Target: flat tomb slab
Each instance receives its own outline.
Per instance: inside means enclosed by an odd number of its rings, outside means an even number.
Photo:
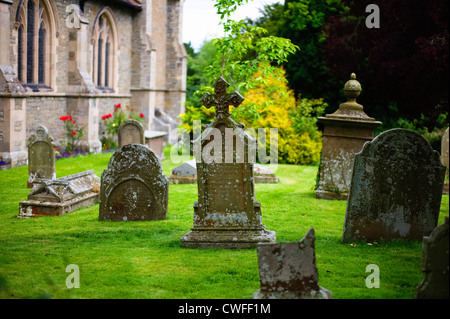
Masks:
[[[82,207],[86,207],[94,204],[100,200],[100,179],[95,174],[93,170],[92,170],[55,179],[40,179],[35,182],[27,200],[19,203],[19,214],[18,218],[26,218],[42,216],[60,216]]]

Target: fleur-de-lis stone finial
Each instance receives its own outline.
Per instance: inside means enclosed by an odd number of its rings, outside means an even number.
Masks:
[[[215,95],[208,92],[204,94],[200,101],[207,109],[213,106],[217,107],[216,108],[216,117],[223,116],[230,117],[229,105],[234,105],[232,106],[237,107],[244,101],[244,97],[237,92],[230,93],[232,94],[227,93],[228,87],[230,86],[221,76],[214,85]]]

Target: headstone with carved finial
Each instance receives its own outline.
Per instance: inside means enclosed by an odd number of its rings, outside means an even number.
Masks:
[[[255,248],[258,242],[275,242],[275,232],[267,230],[262,223],[261,208],[260,202],[255,200],[253,171],[254,159],[251,155],[255,153],[256,141],[244,131],[244,125],[237,123],[230,118],[229,106],[238,107],[244,99],[238,92],[227,93],[229,85],[223,78],[219,78],[214,86],[215,94],[206,93],[201,100],[204,106],[208,108],[215,106],[216,115],[211,124],[205,126],[202,133],[194,142],[194,153],[196,160],[197,172],[198,200],[194,204],[194,225],[190,232],[181,238],[181,246],[186,247],[217,248]]]
[[[347,200],[352,175],[352,171],[354,160],[354,155],[360,151],[365,142],[373,140],[374,134],[374,130],[382,123],[370,117],[363,111],[363,106],[357,103],[356,99],[362,91],[361,85],[356,79],[356,75],[352,73],[349,81],[345,82],[344,91],[348,101],[340,104],[339,109],[332,114],[328,114],[324,117],[319,117],[319,122],[324,125],[323,140],[321,162],[319,168],[316,198],[322,199],[339,200]]]

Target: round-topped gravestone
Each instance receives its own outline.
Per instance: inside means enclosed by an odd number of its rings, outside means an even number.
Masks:
[[[137,144],[129,144],[124,146],[114,153],[110,160],[108,167],[102,174],[101,179],[99,220],[124,221],[157,220],[166,219],[168,203],[168,187],[169,183],[167,178],[162,172],[162,167],[158,158],[153,151],[146,146]]]

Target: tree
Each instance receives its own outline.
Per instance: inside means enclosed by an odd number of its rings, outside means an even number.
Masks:
[[[197,74],[201,73],[201,79],[198,83],[202,83],[205,77],[209,79],[208,84],[200,87],[193,96],[200,97],[203,93],[212,91],[212,84],[221,76],[232,85],[230,90],[236,90],[245,96],[247,92],[259,84],[268,85],[263,76],[269,75],[282,81],[286,81],[278,66],[287,60],[288,55],[293,53],[299,48],[288,39],[274,36],[267,36],[267,29],[247,24],[244,20],[236,21],[231,18],[232,13],[242,4],[249,0],[215,0],[215,6],[220,17],[225,36],[211,40],[213,47],[204,61],[208,64],[202,71],[198,70],[203,66],[199,59],[195,58],[190,62],[197,61],[191,67]],[[185,128],[191,131],[192,127],[191,121],[195,119],[201,119],[209,116],[204,108],[196,102],[188,101],[187,112],[182,117]],[[232,110],[232,115],[245,114],[258,118],[259,116],[258,109],[261,105],[248,103],[243,106]],[[193,74],[188,81],[196,81]],[[207,112],[214,112],[213,107]],[[260,76],[253,76],[260,73]],[[200,53],[204,51],[203,47]]]
[[[246,113],[240,114],[235,114],[235,120],[244,123],[247,127],[251,127],[257,134],[259,128],[278,128],[278,159],[279,163],[285,163],[307,165],[319,163],[322,144],[322,136],[316,125],[317,120],[317,116],[321,116],[326,106],[322,99],[311,99],[301,98],[296,102],[293,91],[289,89],[286,80],[266,74],[264,77],[265,84],[258,84],[248,92],[245,100],[242,105],[244,108],[246,104],[255,104],[259,105],[260,117],[256,119]],[[285,78],[285,71],[280,67],[281,76]],[[260,71],[253,77],[258,77],[265,72]],[[267,131],[267,141],[270,141],[270,135]],[[275,88],[269,91],[267,87]],[[266,148],[272,150],[272,146]]]
[[[323,98],[330,106],[329,111],[335,110],[341,102],[342,97],[339,93],[344,85],[339,79],[345,77],[347,81],[350,74],[341,74],[340,77],[330,77],[330,68],[326,65],[325,52],[325,44],[326,34],[324,34],[322,27],[330,16],[344,14],[349,8],[340,0],[285,0],[283,10],[284,21],[282,27],[279,31],[278,36],[287,37],[295,44],[299,46],[301,50],[293,55],[288,62],[284,63],[290,88],[294,90],[295,94],[307,98]]]
[[[367,113],[386,123],[385,127],[399,125],[398,118],[403,117],[409,120],[422,118],[421,123],[431,129],[435,126],[442,113],[448,112],[448,89],[449,85],[448,68],[448,56],[449,35],[448,31],[449,9],[449,0],[400,0],[394,1],[380,0],[376,2],[380,10],[380,28],[368,28],[365,23],[366,15],[365,10],[370,1],[345,0],[350,9],[346,14],[332,16],[324,27],[326,34],[325,57],[331,76],[338,77],[346,76],[352,72],[356,73],[364,88],[359,100],[364,106]]]

